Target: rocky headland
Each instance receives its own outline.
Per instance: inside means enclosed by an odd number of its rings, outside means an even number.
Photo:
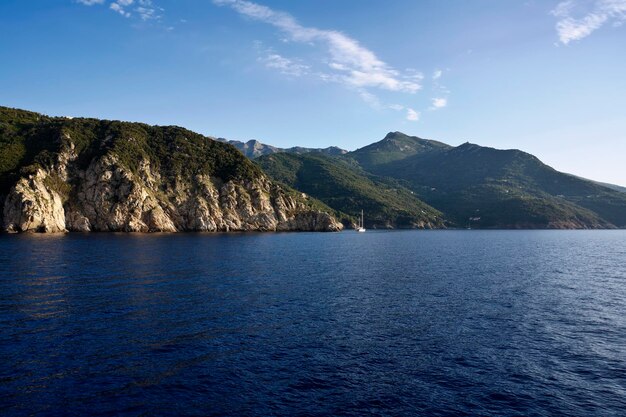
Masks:
[[[233,147],[178,127],[158,127],[135,123],[86,119],[52,118],[34,113],[0,107],[0,138],[3,150],[0,162],[0,208],[3,230],[7,232],[35,232],[56,233],[69,231],[84,232],[168,232],[191,231],[221,232],[238,231],[337,231],[343,228],[329,209],[319,202],[272,181],[258,168]]]

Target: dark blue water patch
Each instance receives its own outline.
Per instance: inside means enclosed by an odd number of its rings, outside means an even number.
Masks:
[[[364,234],[351,233],[118,235],[114,234],[0,236],[0,415],[350,415],[529,415],[620,416],[626,414],[626,231],[369,231]]]

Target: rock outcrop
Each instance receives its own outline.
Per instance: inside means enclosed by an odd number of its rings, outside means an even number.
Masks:
[[[165,232],[190,231],[224,232],[233,231],[339,231],[343,226],[327,213],[308,209],[299,201],[263,176],[251,181],[230,181],[223,183],[221,179],[199,174],[189,182],[179,179],[174,188],[161,188],[160,174],[153,172],[149,161],[142,161],[140,176],[123,167],[114,155],[109,154],[92,162],[85,171],[76,171],[71,179],[75,189],[65,199],[58,190],[53,189],[51,178],[60,177],[57,169],[50,171],[39,169],[33,174],[19,180],[6,197],[4,208],[4,230],[11,232],[62,232],[66,231]]]
[[[4,227],[6,231],[12,232],[25,231],[48,232],[54,233],[66,231],[65,214],[61,197],[56,191],[49,188],[45,183],[49,176],[44,170],[39,169],[27,178],[21,178],[6,198],[4,205]]]
[[[245,174],[218,175],[220,161],[208,163],[196,155],[191,159],[203,161],[203,168],[193,171],[182,167],[173,175],[172,170],[164,168],[173,164],[169,157],[155,158],[150,148],[136,160],[130,160],[108,142],[139,142],[133,138],[109,136],[89,149],[99,149],[92,158],[79,153],[70,133],[60,131],[54,155],[46,164],[37,163],[31,166],[30,173],[20,175],[3,200],[2,221],[3,229],[8,232],[63,232],[67,231],[88,232],[168,232],[191,231],[221,232],[238,231],[338,231],[344,227],[329,213],[313,208],[297,194],[273,182],[254,166],[246,167]],[[219,143],[221,159],[233,159],[226,168],[238,173],[237,163],[252,164],[229,145]],[[177,152],[181,145],[171,146]]]

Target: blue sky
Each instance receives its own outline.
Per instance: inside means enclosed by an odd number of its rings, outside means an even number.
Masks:
[[[293,0],[252,2],[240,0],[1,0],[0,5],[0,104],[56,115],[84,116],[180,125],[205,134],[241,140],[255,139],[278,146],[339,146],[351,150],[381,139],[387,132],[396,130],[457,145],[467,141],[499,148],[517,148],[530,152],[557,169],[598,180],[626,185],[626,0],[432,1]]]

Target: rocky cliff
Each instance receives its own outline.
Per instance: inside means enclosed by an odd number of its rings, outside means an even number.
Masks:
[[[3,230],[10,232],[118,231],[129,232],[225,231],[337,231],[343,228],[324,206],[273,182],[259,169],[234,148],[178,127],[154,127],[141,124],[82,119],[50,118],[33,113],[0,107],[0,193]]]

